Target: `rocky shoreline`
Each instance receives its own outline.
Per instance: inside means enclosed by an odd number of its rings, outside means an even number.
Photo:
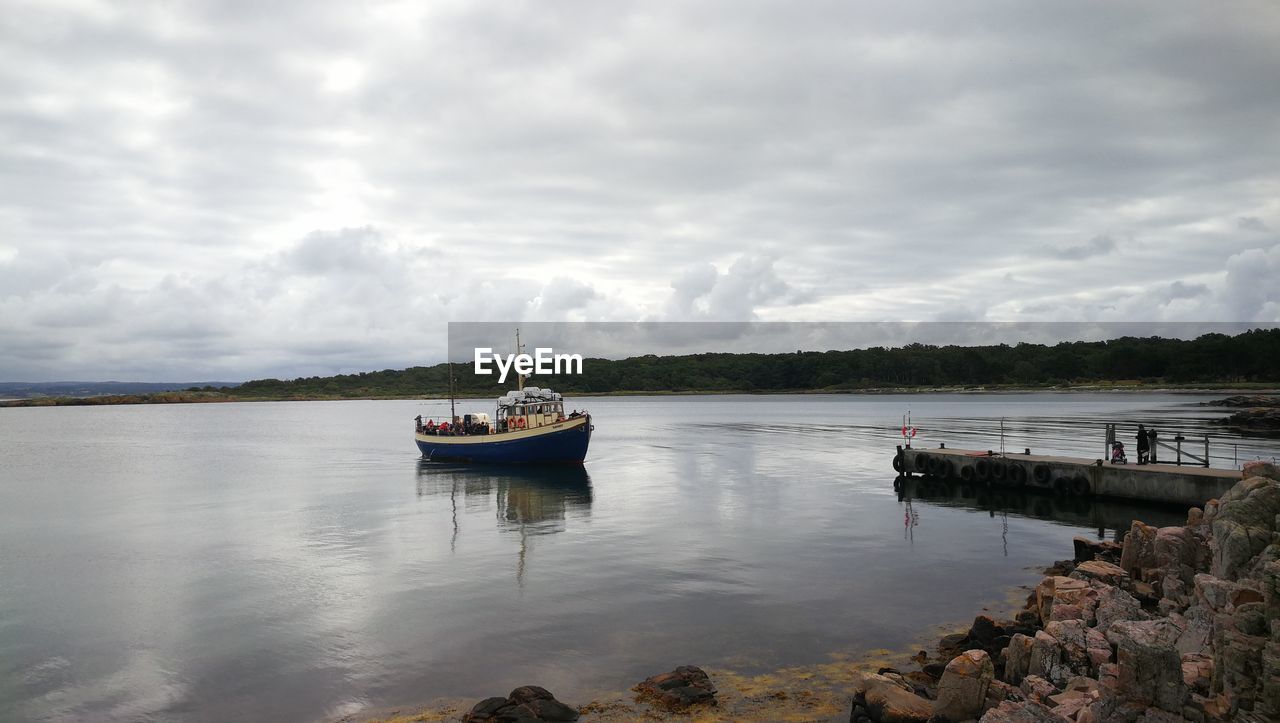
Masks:
[[[1121,543],[1075,538],[1073,559],[1054,563],[1012,619],[998,620],[980,614],[966,631],[943,636],[932,655],[923,649],[911,658],[917,670],[877,667],[863,672],[850,664],[843,692],[842,720],[864,723],[1067,721],[1077,723],[1192,721],[1280,721],[1280,469],[1264,462],[1246,464],[1241,481],[1219,499],[1189,510],[1185,524],[1159,528],[1135,521]],[[442,716],[393,717],[394,721],[458,719],[471,722],[665,719],[689,717],[699,720],[831,719],[835,709],[796,699],[803,691],[768,688],[744,699],[741,682],[691,665],[638,682],[629,700],[597,701],[575,708],[559,702],[545,689],[529,685]],[[729,690],[718,696],[716,680]]]
[[[1238,431],[1268,434],[1280,434],[1280,397],[1271,395],[1238,395],[1205,403],[1207,405],[1240,409],[1225,418],[1216,421],[1217,423]]]
[[[946,637],[938,644],[939,660],[905,675],[891,669],[864,676],[849,719],[855,723],[913,721],[1072,721],[1079,723],[1119,721],[1280,721],[1280,478],[1275,465],[1257,462],[1245,466],[1242,480],[1221,498],[1189,511],[1186,525],[1156,528],[1135,521],[1121,544],[1076,539],[1075,559],[1057,563],[1039,584],[1016,619],[1000,622],[979,616],[967,633]]]

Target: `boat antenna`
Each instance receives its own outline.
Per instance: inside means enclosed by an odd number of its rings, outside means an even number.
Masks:
[[[517,357],[522,353],[523,347],[520,341],[520,336],[519,327],[516,330],[516,348],[515,352]],[[518,390],[523,390],[524,375],[517,372],[517,376]]]
[[[451,411],[450,420],[451,425],[456,418],[455,385],[455,380],[452,361],[450,360],[448,369],[449,371],[449,382],[450,404]]]

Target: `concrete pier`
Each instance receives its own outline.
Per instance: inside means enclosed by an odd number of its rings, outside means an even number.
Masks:
[[[953,479],[996,487],[1017,487],[1032,490],[1038,489],[1062,495],[1086,497],[1091,495],[1156,503],[1201,506],[1210,499],[1218,498],[1240,480],[1240,471],[1161,464],[1113,464],[1096,459],[1026,454],[995,454],[987,451],[941,448],[899,448],[894,460],[894,468],[901,474],[922,474],[938,478]]]

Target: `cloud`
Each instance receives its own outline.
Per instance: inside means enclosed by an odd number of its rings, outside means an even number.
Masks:
[[[1227,269],[1222,292],[1229,312],[1235,319],[1253,319],[1280,320],[1280,298],[1275,294],[1276,279],[1280,277],[1280,243],[1267,249],[1253,249],[1234,255],[1227,260]]]
[[[1274,319],[1277,296],[1248,265],[1270,263],[1280,138],[1274,131],[1280,97],[1265,93],[1280,62],[1280,30],[1262,4],[1220,14],[1189,0],[1154,8],[1097,2],[1052,9],[999,0],[958,5],[814,3],[799,9],[755,1],[672,6],[463,2],[348,4],[286,0],[246,13],[232,4],[166,4],[122,10],[108,3],[26,3],[7,10],[0,27],[0,379],[65,377],[171,379],[324,373],[430,361],[442,354],[445,321],[534,319],[925,320]]]
[[[1079,245],[1051,249],[1050,254],[1056,258],[1068,260],[1082,260],[1097,256],[1109,254],[1117,249],[1116,242],[1108,236],[1094,236],[1089,242]]]
[[[1262,232],[1268,232],[1270,229],[1268,225],[1258,217],[1254,216],[1242,217],[1237,218],[1237,228],[1242,230]]]

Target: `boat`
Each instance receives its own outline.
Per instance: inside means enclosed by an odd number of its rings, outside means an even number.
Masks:
[[[585,460],[593,428],[592,417],[587,411],[574,411],[566,416],[562,396],[548,389],[524,386],[524,375],[517,374],[517,388],[498,398],[494,416],[479,412],[457,414],[452,371],[450,375],[451,421],[436,425],[433,419],[424,424],[420,415],[415,420],[415,442],[425,460],[431,462],[515,464],[582,464]],[[517,332],[517,351],[521,348]]]

